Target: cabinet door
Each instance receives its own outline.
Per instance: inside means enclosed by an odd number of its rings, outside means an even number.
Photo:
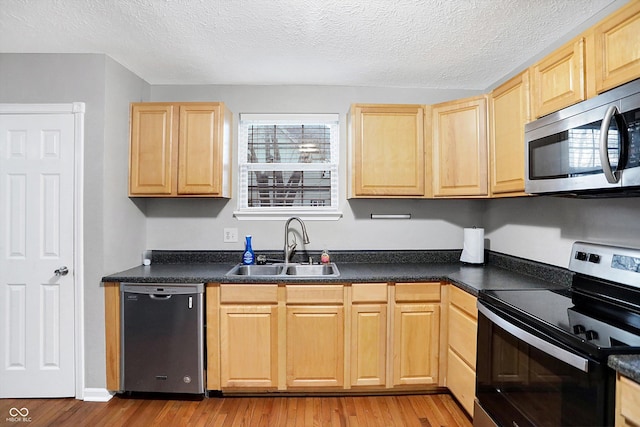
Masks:
[[[219,168],[220,160],[223,156],[222,145],[218,131],[220,124],[220,107],[216,105],[180,105],[180,109],[178,180],[178,194],[203,194],[218,195],[221,191],[221,182],[222,172]]]
[[[352,161],[350,166],[351,182],[351,197],[365,196],[425,196],[425,166],[424,107],[419,105],[353,105],[351,111],[351,149]]]
[[[595,29],[595,71],[596,89],[599,93],[640,77],[640,2],[632,2],[600,23]]]
[[[616,427],[628,427],[640,425],[640,384],[628,378],[618,374],[616,384],[616,419],[615,423]]]
[[[492,195],[499,195],[524,193],[525,169],[525,155],[524,126],[529,120],[529,81],[528,72],[525,71],[494,90],[491,95],[490,102],[490,149],[490,169],[491,191]]]
[[[353,304],[351,311],[351,386],[372,386],[385,385],[386,377],[386,347],[387,335],[386,331],[387,317],[387,304]]]
[[[585,99],[586,95],[585,88],[585,39],[581,37],[564,46],[534,65],[531,70],[532,86],[531,94],[532,98],[532,110],[534,118],[538,118],[542,116],[556,111]]]
[[[342,387],[344,383],[344,310],[342,306],[287,306],[286,368],[287,387]]]
[[[447,196],[488,196],[488,180],[487,171],[488,167],[487,110],[485,96],[436,105],[433,109],[433,166],[434,196],[438,197]]]
[[[435,304],[395,304],[394,316],[393,381],[394,385],[437,384],[438,380],[439,325],[440,318],[439,305]]]
[[[260,387],[273,388],[277,387],[278,346],[277,331],[278,326],[277,309],[276,305],[247,306],[237,305],[228,306],[223,304],[220,308],[220,343],[221,387]]]
[[[131,107],[130,175],[130,186],[129,191],[130,195],[170,195],[172,191],[172,184],[175,180],[175,162],[171,159],[174,155],[174,146],[177,142],[175,131],[177,125],[174,121],[174,106],[170,104],[154,103],[134,103]]]

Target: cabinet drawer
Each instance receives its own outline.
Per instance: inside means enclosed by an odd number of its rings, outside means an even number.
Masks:
[[[470,367],[475,368],[477,347],[477,322],[455,306],[449,306],[449,343],[450,349],[454,350]]]
[[[619,393],[620,397],[620,413],[626,420],[634,425],[640,422],[640,385],[632,380],[623,376],[619,376],[618,386],[620,387]]]
[[[320,303],[343,304],[344,298],[344,289],[343,285],[286,285],[286,304],[315,304]]]
[[[449,290],[450,302],[475,319],[477,319],[477,298],[474,296],[452,285],[451,284]]]
[[[430,283],[397,283],[395,286],[395,302],[414,302],[440,301],[440,282],[432,282]]]
[[[354,283],[352,286],[352,303],[387,303],[387,283]]]
[[[447,386],[458,400],[469,415],[473,415],[473,404],[475,397],[475,371],[471,368],[453,352],[449,349],[448,354],[448,369]]]
[[[277,285],[266,284],[260,285],[259,284],[243,285],[237,284],[239,285],[221,285],[220,290],[220,303],[268,303],[277,304]]]

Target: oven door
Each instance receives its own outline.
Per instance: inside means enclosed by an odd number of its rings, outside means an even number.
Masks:
[[[490,307],[478,301],[478,347],[476,395],[480,406],[498,426],[551,426],[605,426],[613,424],[613,404],[614,376],[606,366],[606,361],[600,363],[556,344],[554,340],[538,332],[535,327],[528,326],[516,318],[496,307]]]

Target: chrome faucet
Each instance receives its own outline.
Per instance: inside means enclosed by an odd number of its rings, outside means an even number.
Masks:
[[[288,264],[290,260],[290,257],[297,245],[296,239],[294,234],[294,240],[290,245],[289,240],[289,227],[292,220],[296,220],[301,224],[303,241],[307,245],[310,241],[306,229],[305,225],[301,218],[297,217],[291,217],[286,221],[285,225],[284,248],[284,260],[285,264]]]

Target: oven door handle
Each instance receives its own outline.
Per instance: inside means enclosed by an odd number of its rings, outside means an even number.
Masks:
[[[575,354],[552,344],[528,332],[523,330],[502,318],[478,301],[478,310],[492,322],[517,338],[545,353],[586,373],[589,373],[589,360]]]

